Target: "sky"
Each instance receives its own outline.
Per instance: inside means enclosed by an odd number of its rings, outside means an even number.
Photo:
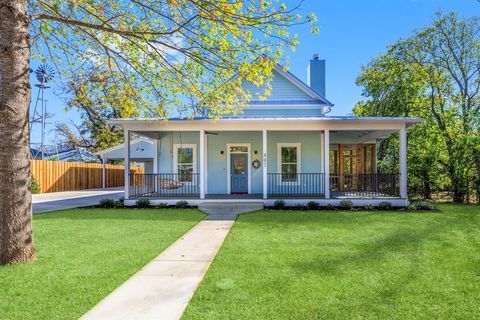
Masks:
[[[326,0],[305,0],[302,9],[304,15],[313,12],[317,15],[320,28],[320,33],[316,35],[310,33],[308,25],[296,27],[290,31],[297,34],[300,43],[294,53],[289,50],[285,52],[288,57],[290,71],[302,80],[306,82],[306,72],[308,63],[314,53],[318,53],[321,59],[326,59],[326,97],[335,104],[330,115],[349,115],[356,102],[362,99],[361,88],[355,85],[355,79],[360,72],[362,66],[386,51],[387,46],[393,44],[399,39],[409,37],[413,32],[430,24],[436,11],[449,12],[454,11],[465,17],[476,15],[480,12],[480,3],[476,0]],[[52,87],[46,95],[48,102],[48,112],[53,114],[47,125],[47,143],[51,144],[55,143],[55,136],[52,130],[54,122],[80,122],[80,117],[77,112],[65,111],[65,100],[57,95],[61,90]],[[32,129],[32,142],[40,142],[39,127]],[[32,99],[32,107],[35,103],[37,92],[37,88],[33,86]],[[288,0],[287,3],[296,3],[297,0]],[[37,66],[34,60],[32,68]]]

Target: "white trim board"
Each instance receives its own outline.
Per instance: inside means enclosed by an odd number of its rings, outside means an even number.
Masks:
[[[247,147],[249,151],[245,152],[234,152],[237,153],[243,154],[247,153],[248,155],[247,161],[248,171],[248,194],[251,194],[251,177],[252,171],[250,167],[251,161],[251,144],[249,143],[233,143],[231,144],[227,144],[227,166],[226,164],[227,172],[227,194],[231,194],[231,174],[230,176],[231,170],[230,166],[231,164],[231,155],[230,148],[233,146]]]
[[[207,131],[260,131],[264,130],[273,131],[320,131],[324,130],[339,131],[355,131],[359,130],[372,131],[398,131],[406,127],[406,122],[400,121],[374,121],[370,120],[360,121],[339,121],[311,119],[304,119],[299,117],[290,119],[270,118],[249,118],[229,119],[217,120],[215,123],[210,120],[194,120],[188,121],[178,120],[166,122],[160,122],[156,120],[140,120],[130,119],[131,120],[122,119],[112,120],[107,123],[114,125],[118,125],[128,130],[141,132],[144,131],[194,131],[203,129]],[[415,123],[409,123],[410,126]]]
[[[354,206],[359,207],[368,204],[375,206],[377,206],[382,202],[387,201],[391,203],[393,207],[406,207],[409,203],[408,199],[396,198],[378,198],[374,199],[364,198],[326,199],[302,199],[284,199],[286,206],[306,205],[310,202],[313,201],[317,202],[320,206],[332,205],[337,206],[344,200],[351,200]],[[231,204],[240,203],[253,203],[262,202],[267,206],[272,206],[277,199],[200,199],[196,198],[192,199],[178,198],[173,198],[169,199],[150,199],[150,205],[158,205],[165,202],[168,205],[175,205],[179,200],[187,201],[189,205],[196,206],[202,203],[233,203]],[[137,199],[127,200],[125,200],[125,206],[135,206]]]

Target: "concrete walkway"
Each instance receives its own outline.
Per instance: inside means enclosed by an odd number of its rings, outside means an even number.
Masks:
[[[234,215],[261,210],[265,207],[262,201],[253,201],[232,203],[224,202],[218,201],[220,202],[206,202],[198,204],[198,209],[210,215],[221,215],[219,216],[228,215]]]
[[[227,215],[215,214],[202,221],[168,248],[156,258],[118,288],[82,317],[83,320],[136,319],[146,320],[155,319],[180,319],[188,303],[204,276],[235,220],[236,214],[231,213]]]
[[[33,213],[38,213],[58,210],[81,207],[90,206],[98,204],[101,199],[110,198],[117,200],[123,196],[123,187],[121,188],[95,189],[63,192],[59,192],[39,194],[32,195]]]

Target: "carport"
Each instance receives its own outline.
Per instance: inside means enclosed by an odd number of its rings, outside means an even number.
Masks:
[[[145,175],[153,173],[154,145],[153,141],[145,137],[140,137],[130,142],[130,161],[139,166],[143,166]],[[102,173],[102,187],[106,189],[106,164],[108,160],[113,161],[115,160],[124,161],[126,152],[124,143],[105,149],[96,153],[101,158],[103,166]]]

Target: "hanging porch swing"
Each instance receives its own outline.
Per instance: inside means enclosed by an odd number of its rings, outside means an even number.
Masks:
[[[180,175],[177,173],[174,173],[170,174],[160,174],[158,178],[160,188],[164,190],[175,190],[180,189],[184,187],[185,183],[179,180],[178,178],[184,174]],[[170,132],[171,136],[170,137],[170,154],[173,165],[173,132]],[[180,147],[184,146],[183,145],[181,134],[181,131],[180,133]],[[162,150],[161,147],[162,140],[160,140],[160,150]]]

